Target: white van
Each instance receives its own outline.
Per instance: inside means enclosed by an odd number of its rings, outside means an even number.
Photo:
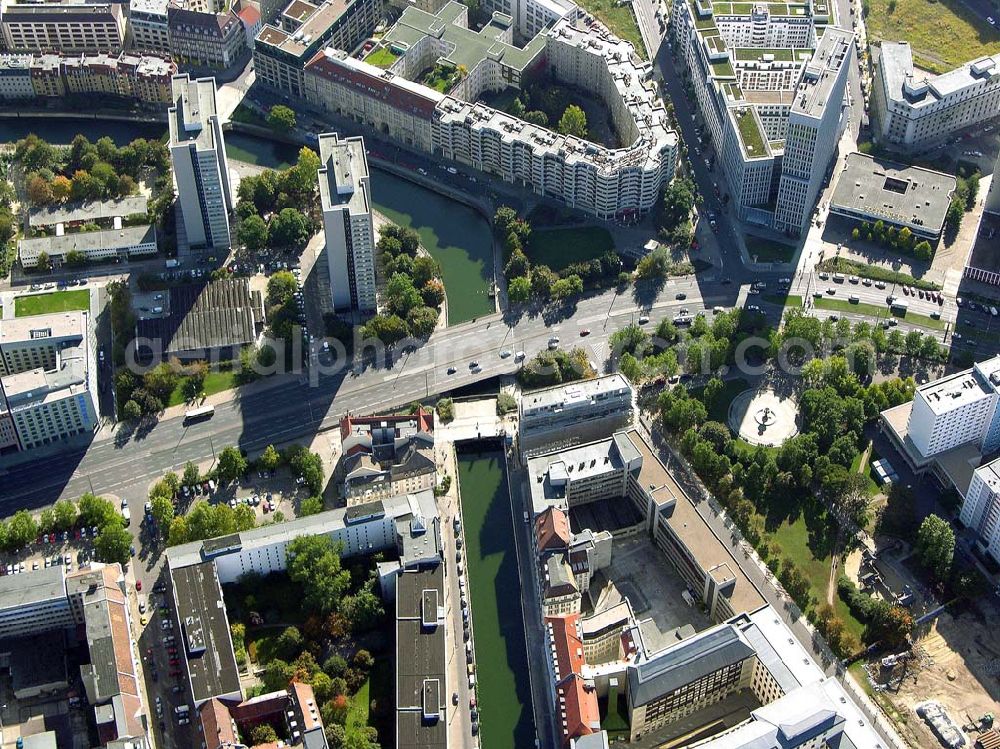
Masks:
[[[152,308],[152,313],[156,314],[160,314],[164,311],[162,306],[157,306]]]

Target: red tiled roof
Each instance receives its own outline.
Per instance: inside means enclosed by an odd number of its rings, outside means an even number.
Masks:
[[[250,5],[246,5],[239,11],[238,15],[244,23],[252,27],[260,21],[261,15],[259,11],[254,7]]]
[[[355,89],[367,98],[379,100],[401,111],[424,117],[429,121],[433,115],[437,103],[432,99],[426,98],[413,91],[396,85],[390,80],[377,76],[332,60],[321,50],[305,67],[306,72],[318,75],[341,84]]]
[[[574,675],[557,685],[557,719],[560,723],[564,746],[568,746],[571,739],[600,732],[600,715],[596,690],[579,675]]]
[[[571,539],[570,525],[567,514],[559,508],[550,507],[536,518],[535,523],[536,537],[539,551],[543,551],[555,549],[564,549],[569,546]]]
[[[218,749],[221,745],[235,744],[237,740],[229,710],[226,705],[216,698],[211,698],[200,707],[200,716],[202,732],[207,749]]]
[[[579,614],[570,614],[561,616],[546,617],[545,622],[550,631],[551,638],[555,651],[553,655],[555,670],[555,677],[557,681],[561,680],[572,674],[579,674],[585,662],[583,654],[583,645],[579,632]]]
[[[291,691],[300,713],[302,715],[303,727],[303,731],[308,731],[314,728],[322,728],[323,724],[319,712],[319,707],[316,701],[313,689],[310,685],[294,681],[291,685]]]
[[[414,414],[402,414],[379,416],[353,416],[348,414],[341,420],[340,429],[342,439],[350,436],[355,426],[360,425],[374,425],[403,423],[416,420],[418,430],[429,433],[433,432],[433,413],[420,407]]]

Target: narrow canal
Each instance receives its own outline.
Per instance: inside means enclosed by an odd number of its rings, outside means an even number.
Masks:
[[[449,324],[457,324],[494,311],[493,302],[488,293],[492,275],[492,237],[489,224],[474,210],[425,188],[370,165],[373,202],[376,209],[395,223],[417,229],[424,246],[441,265],[448,298]],[[0,143],[12,142],[32,132],[52,143],[68,143],[81,131],[94,141],[107,134],[120,146],[137,137],[158,138],[165,134],[164,125],[107,121],[56,119],[0,119]],[[229,158],[277,169],[287,167],[297,159],[298,147],[240,133],[228,132],[225,137]]]
[[[514,531],[504,453],[497,443],[458,447],[458,466],[477,667],[477,680],[481,721],[481,736],[483,749],[524,749],[534,746],[535,735],[521,602],[521,587],[515,548]]]

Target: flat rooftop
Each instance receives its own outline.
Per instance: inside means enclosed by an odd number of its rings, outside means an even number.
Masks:
[[[928,169],[900,164],[861,153],[857,152],[848,155],[837,183],[831,203],[833,212],[848,211],[884,219],[892,223],[926,228],[937,234],[941,232],[949,205],[956,186],[956,177]]]
[[[634,399],[634,392],[630,384],[621,374],[614,374],[526,392],[522,396],[522,412],[563,407],[570,407],[587,403],[598,397],[610,394],[621,395],[631,394]]]
[[[842,102],[829,102],[830,98],[837,84],[837,79],[842,73],[846,75],[846,68],[851,58],[854,45],[854,33],[839,28],[827,26],[820,38],[812,58],[806,65],[801,81],[796,91],[795,98],[791,111],[815,118],[820,118],[828,106],[840,107]]]
[[[351,215],[361,215],[371,212],[368,190],[363,187],[369,177],[363,138],[355,137],[340,139],[336,133],[324,133],[319,136],[319,151],[322,165],[318,172],[319,188],[323,210],[329,210],[335,207],[346,206]]]
[[[15,575],[0,576],[0,609],[11,609],[51,600],[64,599],[66,595],[65,575],[61,564],[52,567]]]
[[[29,223],[31,227],[50,226],[61,223],[68,223],[129,216],[147,213],[148,199],[143,194],[119,199],[71,202],[61,205],[54,205],[32,208],[29,213]]]
[[[203,562],[171,571],[177,616],[181,629],[175,633],[179,649],[183,649],[194,699],[197,704],[212,698],[240,693],[240,683],[223,596],[213,562]]]
[[[86,315],[82,310],[62,312],[7,319],[0,319],[0,347],[17,343],[28,343],[42,341],[49,339],[82,338],[86,335]]]
[[[933,413],[938,414],[946,413],[991,396],[992,392],[980,378],[976,376],[974,370],[968,369],[925,384],[919,387],[915,393],[925,402]]]
[[[22,239],[18,241],[19,252],[28,251],[33,256],[43,252],[49,255],[63,256],[72,251],[84,252],[106,249],[118,250],[145,244],[156,243],[155,227],[151,225],[138,225],[134,226],[124,226],[120,229],[107,229],[99,231],[89,231],[68,233],[57,236],[47,236]]]
[[[942,99],[954,97],[954,102],[960,100],[956,95],[1000,73],[1000,53],[972,60],[952,70],[937,76],[929,75],[914,69],[911,46],[905,41],[897,42],[883,41],[877,63],[881,66],[887,96],[892,100],[903,103],[916,110],[932,107]]]
[[[168,109],[168,119],[170,138],[169,144],[171,148],[184,144],[194,144],[199,151],[215,149],[214,131],[210,123],[212,118],[217,116],[216,100],[215,96],[216,86],[214,78],[203,78],[192,80],[187,73],[174,75],[171,80],[173,105]]]
[[[312,54],[319,41],[343,15],[351,4],[350,0],[328,0],[317,6],[304,2],[294,3],[287,8],[285,15],[301,24],[292,34],[271,25],[265,26],[258,36],[256,42],[271,46],[294,58],[301,58],[307,53]]]
[[[446,659],[444,568],[439,564],[430,569],[408,570],[400,574],[396,582],[396,713],[398,746],[413,749],[443,748],[447,746],[447,706],[451,693],[447,682]]]

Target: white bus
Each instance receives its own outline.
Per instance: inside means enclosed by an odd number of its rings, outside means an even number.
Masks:
[[[215,410],[213,405],[206,405],[186,411],[184,418],[185,423],[192,423],[203,420],[207,420],[213,416]]]

